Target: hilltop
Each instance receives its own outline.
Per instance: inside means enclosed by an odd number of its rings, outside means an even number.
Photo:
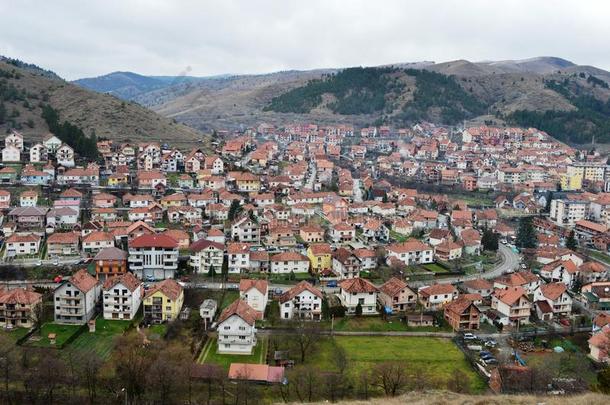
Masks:
[[[441,124],[460,123],[537,126],[559,139],[572,143],[587,143],[595,136],[597,142],[610,142],[610,134],[606,123],[610,121],[610,91],[607,86],[610,81],[610,72],[590,66],[582,66],[558,57],[536,57],[531,59],[475,62],[461,60],[439,63],[429,62],[399,63],[377,67],[276,72],[271,74],[226,76],[170,85],[137,94],[133,100],[166,116],[202,130],[255,125],[263,121],[278,125],[296,121],[329,124],[347,122],[357,125],[381,124],[405,125],[421,119]]]
[[[6,132],[11,128],[17,129],[28,139],[39,139],[41,135],[49,131],[47,124],[41,115],[44,106],[49,105],[59,113],[61,121],[67,121],[81,128],[86,135],[94,134],[99,138],[103,137],[119,141],[171,141],[178,145],[192,145],[208,138],[193,129],[162,116],[138,104],[122,100],[110,95],[91,91],[63,80],[54,73],[23,62],[2,58],[0,62],[0,131]]]

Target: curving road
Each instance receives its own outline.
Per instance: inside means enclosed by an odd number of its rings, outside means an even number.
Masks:
[[[518,270],[520,259],[520,255],[516,253],[509,247],[500,243],[498,252],[501,257],[501,262],[491,270],[483,273],[442,278],[434,282],[443,284],[452,283],[456,283],[481,278],[488,279],[492,279],[510,271]],[[417,281],[409,282],[409,284],[417,287],[431,284],[431,280],[425,281]]]

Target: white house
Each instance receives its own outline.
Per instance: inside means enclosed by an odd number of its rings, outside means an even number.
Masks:
[[[239,274],[247,272],[250,270],[250,245],[246,243],[229,243],[227,246],[227,251],[228,269],[229,273],[235,274]]]
[[[543,284],[536,289],[534,293],[534,301],[537,306],[541,302],[546,302],[552,311],[552,315],[559,316],[567,316],[571,314],[572,308],[572,299],[568,293],[566,285],[560,282],[554,282],[556,283]],[[547,308],[544,304],[542,308]]]
[[[41,143],[37,143],[31,147],[29,151],[30,158],[30,162],[33,163],[39,163],[46,162],[48,157],[47,156],[47,151],[46,147],[42,144]]]
[[[346,307],[346,313],[352,315],[356,313],[359,304],[362,309],[362,314],[365,315],[377,314],[377,288],[371,283],[368,280],[360,278],[353,278],[351,279],[343,280],[339,285],[340,289],[339,298],[343,306]]]
[[[227,354],[240,354],[251,355],[257,342],[255,322],[260,319],[261,313],[250,307],[245,301],[238,299],[228,306],[220,315],[217,328],[218,338],[217,342],[218,346],[217,352]]]
[[[147,279],[162,280],[170,278],[174,278],[174,274],[178,266],[178,242],[171,237],[164,234],[146,234],[133,239],[129,244],[129,252],[128,261],[130,270],[140,279]]]
[[[74,158],[75,156],[73,148],[65,144],[57,149],[56,153],[56,157],[58,165],[66,167],[74,167],[75,165]]]
[[[279,297],[280,313],[281,319],[289,320],[294,319],[321,320],[322,293],[306,281],[302,281]]]
[[[531,313],[532,304],[531,303],[527,296],[527,291],[522,287],[510,287],[508,288],[495,290],[492,296],[491,308],[495,310],[498,313],[499,317],[496,321],[505,325],[519,325],[528,324]]]
[[[20,162],[21,158],[21,150],[13,146],[6,146],[2,151],[2,161],[5,162]]]
[[[103,315],[104,319],[127,320],[132,320],[135,316],[141,304],[143,288],[142,282],[135,277],[132,273],[128,272],[122,275],[109,278],[103,283]]]
[[[224,244],[204,239],[200,239],[192,243],[189,248],[190,252],[189,266],[197,273],[208,273],[212,267],[217,273],[221,272],[224,256],[225,249]]]
[[[241,279],[239,284],[240,298],[246,302],[251,308],[264,314],[268,301],[269,288],[267,280]]]
[[[5,240],[6,248],[4,258],[9,257],[29,255],[34,255],[38,254],[41,243],[41,237],[32,233],[24,234],[20,234],[14,233]]]
[[[458,291],[452,284],[435,284],[427,287],[420,288],[418,292],[419,300],[423,307],[429,310],[437,310],[450,303],[458,297]]]
[[[310,262],[307,257],[297,252],[288,251],[288,252],[279,253],[271,257],[271,267],[270,269],[271,273],[276,274],[303,273],[307,273],[309,270]]]
[[[43,140],[43,144],[49,153],[56,153],[59,148],[61,147],[62,143],[62,141],[54,135],[53,134],[49,134],[45,136]]]
[[[82,269],[73,275],[69,280],[63,281],[61,285],[54,290],[54,318],[56,323],[71,324],[85,324],[92,318],[95,313],[95,308],[96,304],[99,300],[101,289],[99,282],[84,269]]]
[[[247,242],[258,243],[260,240],[260,227],[258,223],[251,219],[249,215],[244,215],[235,221],[231,226],[231,235],[234,240],[242,242]]]
[[[387,263],[390,265],[394,257],[407,266],[414,264],[421,264],[432,263],[434,259],[434,252],[433,248],[418,240],[414,239],[411,239],[402,243],[394,243],[386,247],[387,257]]]
[[[20,152],[24,150],[24,141],[23,137],[19,132],[12,130],[10,134],[5,137],[5,147],[13,147],[19,150]]]

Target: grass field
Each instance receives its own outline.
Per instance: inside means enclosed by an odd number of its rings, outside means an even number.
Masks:
[[[387,321],[378,316],[364,316],[362,317],[345,317],[335,321],[334,326],[334,331],[372,331],[376,332],[391,331],[408,331],[431,332],[451,332],[451,327],[410,327],[406,325],[406,323],[396,319],[391,321]],[[330,323],[325,322],[324,327],[330,330]]]
[[[228,370],[231,363],[233,363],[264,364],[266,359],[268,347],[266,339],[260,338],[257,343],[252,354],[248,355],[219,354],[217,351],[217,340],[213,338],[208,340],[197,362],[201,364],[204,363],[210,363],[219,365]]]
[[[450,270],[443,267],[436,263],[428,263],[430,264],[426,264],[422,265],[423,268],[429,271],[436,273],[446,273],[450,271]]]
[[[29,340],[26,345],[37,347],[51,347],[50,340],[49,342],[48,336],[51,332],[56,334],[56,341],[55,346],[60,346],[64,344],[70,337],[78,332],[82,325],[63,325],[52,323],[46,323],[41,326],[40,340]]]
[[[332,360],[335,343],[345,350],[349,363],[349,369],[356,375],[363,370],[372,368],[377,363],[387,361],[397,361],[404,362],[406,368],[421,366],[433,378],[437,379],[442,383],[447,381],[455,370],[461,370],[469,376],[472,392],[482,392],[486,387],[485,382],[473,371],[463,355],[451,340],[445,339],[421,337],[337,336],[333,339],[321,340],[319,349],[315,355],[310,358],[309,362],[317,365],[324,370],[334,370],[335,366]]]
[[[15,328],[11,330],[0,329],[0,335],[1,337],[5,337],[9,340],[15,342],[24,336],[29,332],[29,329],[25,328]]]
[[[93,333],[85,331],[66,347],[67,350],[78,352],[82,352],[86,351],[93,352],[103,359],[107,359],[113,350],[116,337],[121,335],[129,326],[132,321],[122,320],[106,320],[99,317],[96,321],[96,331]]]

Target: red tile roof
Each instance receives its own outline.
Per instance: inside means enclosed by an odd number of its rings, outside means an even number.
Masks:
[[[143,235],[136,238],[130,242],[129,246],[135,248],[139,248],[156,247],[161,248],[174,249],[178,247],[178,242],[171,237],[163,234],[146,234],[148,235]]]

